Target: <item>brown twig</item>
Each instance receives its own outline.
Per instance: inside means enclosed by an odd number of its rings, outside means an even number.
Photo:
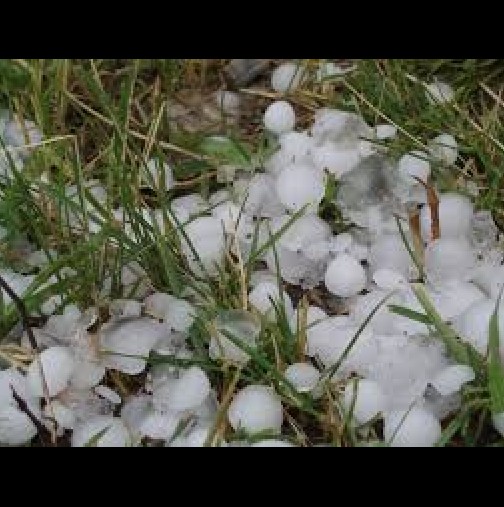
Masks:
[[[37,430],[42,443],[45,446],[51,446],[52,442],[51,435],[49,431],[45,428],[41,422],[33,413],[28,406],[25,400],[23,400],[19,394],[15,390],[11,383],[10,385],[11,390],[13,398],[17,403],[20,411],[26,414]]]
[[[430,210],[431,220],[431,240],[433,241],[440,238],[440,231],[439,208],[439,200],[436,192],[431,182],[429,180],[427,183],[415,176],[414,178],[423,185],[426,190],[427,194],[427,199]]]

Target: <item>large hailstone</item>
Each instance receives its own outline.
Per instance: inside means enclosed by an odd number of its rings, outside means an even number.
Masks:
[[[284,373],[285,378],[289,381],[298,392],[310,392],[317,387],[320,377],[320,373],[314,366],[309,363],[294,363],[287,367]]]
[[[264,114],[264,125],[267,130],[278,135],[292,131],[294,129],[296,117],[295,116],[295,112],[292,106],[287,101],[276,101],[267,108]]]
[[[292,163],[295,162],[301,162],[309,155],[310,151],[315,145],[314,139],[306,133],[293,131],[280,135],[279,140],[281,150],[286,162]]]
[[[238,392],[228,408],[228,418],[230,423],[234,430],[243,429],[251,434],[269,430],[280,434],[283,418],[282,406],[280,398],[271,387],[260,385],[249,385]]]
[[[194,219],[184,227],[185,233],[197,254],[197,257],[183,235],[181,239],[183,252],[188,260],[192,269],[199,273],[200,269],[198,257],[204,268],[211,274],[217,274],[217,269],[215,264],[220,262],[224,253],[225,244],[224,241],[224,233],[221,221],[214,217],[205,216]]]
[[[443,396],[446,396],[458,392],[461,388],[463,384],[473,381],[475,378],[475,372],[469,365],[450,365],[440,371],[436,377],[431,382],[432,386]]]
[[[385,440],[392,447],[433,447],[441,435],[441,426],[438,420],[432,413],[421,407],[414,407],[409,410],[399,410],[388,413],[385,417],[384,436]]]
[[[293,62],[287,62],[280,65],[272,72],[271,79],[271,86],[277,93],[283,93],[297,89],[302,79],[304,71],[303,67]]]
[[[75,362],[72,353],[68,347],[54,346],[43,351],[40,355],[40,359],[49,394],[52,398],[67,388],[74,370]],[[29,366],[27,374],[27,379],[31,390],[34,395],[40,397],[44,396],[43,380],[41,374],[39,361],[35,360]]]
[[[258,338],[261,330],[261,323],[252,313],[244,310],[228,310],[220,313],[213,323],[214,331],[212,334],[209,349],[209,354],[212,359],[224,359],[241,364],[245,364],[250,360],[250,355],[226,336],[226,333],[245,345],[252,348],[256,347]]]
[[[320,171],[326,170],[332,174],[339,178],[344,174],[352,170],[361,160],[361,153],[357,147],[342,147],[330,141],[328,141],[320,146],[312,148],[310,152],[314,166]]]
[[[157,406],[158,409],[162,409],[166,411],[170,410],[178,412],[195,409],[203,403],[210,393],[210,382],[205,372],[200,368],[196,366],[192,366],[182,373],[181,377],[173,381],[170,381],[156,389],[154,395],[156,401],[161,403],[162,407]]]
[[[292,211],[296,211],[307,205],[316,208],[323,198],[325,190],[323,174],[315,170],[313,166],[302,164],[293,164],[284,168],[277,178],[276,187],[277,193],[280,200],[285,207]]]
[[[476,262],[475,252],[469,243],[465,238],[444,238],[442,237],[429,244],[425,250],[425,269],[428,276],[431,281],[436,284],[456,278],[461,279],[468,276],[469,271],[473,268]]]
[[[373,276],[378,269],[389,269],[401,274],[404,278],[409,279],[411,270],[413,266],[413,262],[400,236],[396,234],[388,234],[380,237],[373,243],[370,249],[368,260],[370,267],[370,272]]]
[[[281,295],[278,285],[268,282],[261,282],[255,286],[253,290],[248,294],[248,299],[251,306],[260,313],[274,319],[276,314],[274,309],[273,302],[277,307],[282,305],[282,298],[287,317],[289,317],[294,313],[292,302],[288,294],[284,292]]]
[[[457,193],[444,193],[439,196],[439,205],[438,210],[439,216],[440,236],[443,238],[455,238],[463,236],[468,237],[472,227],[472,220],[474,211],[474,207],[469,198]],[[422,207],[420,214],[421,230],[422,237],[426,241],[431,241],[431,208],[427,205]]]
[[[373,380],[361,379],[356,381],[351,380],[345,388],[343,396],[343,404],[347,412],[352,411],[352,415],[358,424],[365,424],[373,419],[377,415],[386,409],[386,398],[379,384]]]
[[[279,199],[275,187],[276,182],[272,175],[257,173],[249,180],[235,180],[233,188],[239,195],[240,206],[244,200],[243,211],[248,215],[254,217],[270,217],[278,215],[282,213],[284,208]],[[243,182],[243,188],[239,188]]]
[[[174,330],[180,332],[187,332],[194,322],[196,310],[191,304],[184,300],[162,292],[157,292],[147,297],[144,301],[144,306],[147,313],[154,318],[163,320],[167,324]]]
[[[97,415],[83,421],[76,426],[73,432],[71,442],[73,447],[84,447],[88,445],[99,447],[126,447],[131,445],[131,437],[129,432],[122,420],[118,417]]]
[[[115,322],[113,322],[103,326],[101,332],[101,347],[103,354],[103,364],[109,368],[115,369],[131,375],[135,375],[141,373],[146,366],[146,358],[157,341],[164,337],[167,331],[165,326],[150,318],[140,318],[138,319]]]
[[[331,293],[341,297],[348,297],[355,296],[365,288],[366,284],[366,274],[364,269],[358,261],[353,257],[347,254],[340,254],[328,265],[325,277],[325,284],[327,288]]]

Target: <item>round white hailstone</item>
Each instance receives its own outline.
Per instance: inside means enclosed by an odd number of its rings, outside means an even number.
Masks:
[[[303,76],[304,70],[300,65],[292,62],[286,62],[277,67],[272,73],[271,78],[271,86],[277,93],[284,93],[288,91],[294,91],[299,85]]]
[[[327,170],[338,178],[350,171],[358,164],[362,157],[360,151],[356,148],[343,148],[332,142],[327,142],[320,146],[316,147],[311,150],[311,155],[314,166],[320,171]]]
[[[100,397],[104,398],[112,403],[112,404],[117,405],[121,404],[121,398],[118,393],[117,393],[108,387],[103,385],[99,385],[94,388],[95,393],[99,395]]]
[[[196,309],[191,304],[184,300],[162,292],[157,292],[147,297],[144,301],[144,306],[147,313],[157,319],[162,319],[176,331],[181,332],[186,332],[194,322]]]
[[[425,268],[428,276],[434,283],[466,276],[470,269],[474,267],[476,260],[475,253],[468,241],[462,238],[457,239],[441,237],[429,244],[425,250]]]
[[[346,385],[343,396],[343,404],[346,410],[350,411],[353,406],[352,414],[358,424],[362,425],[370,421],[378,414],[384,410],[386,406],[386,398],[379,384],[373,380],[361,379],[357,381],[352,380]],[[355,394],[355,387],[357,384],[357,391]]]
[[[439,196],[439,205],[438,209],[439,217],[440,234],[442,238],[455,238],[461,236],[468,236],[471,230],[474,211],[473,205],[470,199],[460,194],[454,193],[444,193]],[[431,213],[429,205],[424,205],[421,210],[420,215],[421,229],[422,237],[428,242],[431,238]]]
[[[231,425],[234,430],[243,429],[251,434],[269,430],[280,433],[283,420],[282,404],[280,398],[272,388],[262,385],[249,385],[238,392],[231,403],[228,409],[228,418]]]
[[[386,414],[385,418],[384,433],[384,439],[392,447],[433,447],[441,435],[441,427],[439,421],[431,412],[419,407],[414,407],[409,410],[402,410],[396,411]]]
[[[452,101],[454,97],[454,92],[451,86],[444,82],[440,81],[436,81],[426,85],[426,96],[430,104],[441,104]]]
[[[48,390],[51,397],[55,396],[67,388],[75,366],[75,362],[72,354],[69,348],[65,347],[55,346],[45,350],[40,354],[40,358]],[[27,372],[27,379],[33,395],[40,397],[44,397],[43,382],[40,372],[40,366],[39,361],[35,360],[30,365]]]
[[[441,371],[436,376],[431,382],[432,386],[442,395],[445,396],[458,392],[463,384],[473,381],[475,378],[474,370],[469,366],[465,365],[452,365],[445,368]]]
[[[348,297],[355,296],[365,288],[366,284],[366,274],[364,269],[358,261],[353,257],[347,254],[339,254],[328,266],[325,275],[325,284],[327,288],[331,293],[341,297]]]
[[[131,375],[135,375],[140,373],[146,368],[146,358],[157,341],[165,335],[167,331],[165,326],[150,318],[138,318],[140,319],[112,322],[102,327],[101,340],[101,347],[103,354],[103,363],[106,367],[118,370]],[[138,356],[136,357],[126,357],[128,356]]]
[[[380,140],[386,139],[395,138],[397,134],[397,129],[394,125],[386,124],[378,124],[380,125],[376,125],[375,130],[376,134],[376,138]]]
[[[331,230],[327,223],[314,214],[306,214],[293,222],[277,240],[278,244],[291,250],[305,249],[309,245],[327,240],[331,237]],[[271,221],[271,233],[279,233],[284,226],[293,218],[288,215],[284,215],[276,218]]]
[[[278,215],[284,211],[284,207],[280,202],[275,187],[275,180],[271,175],[258,173],[251,178],[250,183],[244,191],[240,193],[240,204],[247,198],[243,207],[245,213],[250,216],[265,217],[270,217]],[[234,183],[238,181],[236,179]]]
[[[487,353],[488,341],[488,331],[490,318],[495,308],[495,302],[485,299],[476,303],[459,316],[453,323],[453,327],[457,331],[461,338],[472,345],[479,352],[484,355]],[[504,324],[499,328],[500,336],[504,336]]]
[[[75,428],[73,432],[71,441],[72,447],[84,447],[88,445],[99,447],[126,447],[131,445],[131,437],[128,430],[121,419],[116,417],[98,415],[79,423]],[[96,443],[93,439],[97,439]]]
[[[289,381],[298,392],[310,392],[316,387],[320,377],[320,373],[314,366],[309,363],[294,363],[287,368],[284,373],[285,378]]]
[[[251,447],[272,447],[276,448],[291,447],[296,447],[291,443],[286,441],[275,439],[266,439],[268,440],[263,440],[255,443],[250,446]]]
[[[212,334],[211,340],[209,346],[209,354],[212,359],[225,359],[237,363],[246,364],[250,358],[249,354],[224,334],[227,333],[245,345],[252,348],[256,348],[256,342],[261,330],[261,324],[258,318],[250,312],[242,310],[229,310],[220,313],[214,322],[216,335]]]
[[[214,273],[214,268],[213,264],[220,261],[224,250],[224,233],[221,221],[214,217],[202,216],[190,222],[184,227],[187,237],[199,256],[201,261],[207,270]],[[196,269],[198,264],[193,252],[186,239],[182,235],[181,239],[183,252]]]
[[[427,182],[431,172],[430,163],[426,160],[428,156],[426,153],[416,150],[404,155],[398,162],[398,169],[400,177],[411,185],[418,183],[414,178],[418,178],[424,182]]]
[[[186,410],[191,410],[196,408],[201,405],[208,396],[210,392],[210,382],[205,372],[200,368],[196,366],[192,366],[182,373],[180,378],[170,384],[165,400],[166,409],[180,412]]]
[[[275,283],[261,282],[255,286],[253,290],[249,293],[248,297],[250,305],[263,315],[269,314],[269,312],[274,312],[271,298],[276,304],[280,304],[282,299],[279,288]],[[288,317],[294,313],[292,301],[289,295],[284,290],[283,295],[283,300],[286,312]]]
[[[268,106],[265,112],[263,120],[265,128],[272,133],[279,135],[292,131],[294,129],[296,117],[295,116],[295,112],[292,106],[287,101],[277,101]]]
[[[214,101],[217,106],[225,113],[232,116],[236,116],[239,112],[240,104],[240,96],[236,93],[225,90],[219,90],[214,93]]]
[[[398,296],[394,295],[385,302],[387,303],[381,305],[371,319],[368,325],[374,332],[385,335],[392,334],[398,331],[397,326],[397,322],[398,316],[389,311],[387,304],[401,304],[403,299]],[[364,295],[358,296],[353,302],[351,310],[351,316],[353,321],[361,325],[368,317],[372,312],[388,294],[388,290],[374,290]]]
[[[392,290],[397,289],[406,288],[407,284],[406,280],[402,274],[390,269],[386,268],[376,270],[373,275],[373,280],[379,288],[386,290]]]
[[[504,435],[504,412],[503,412],[496,414],[492,414],[492,421],[494,429],[499,432],[503,437]]]
[[[140,303],[136,300],[124,299],[117,299],[112,301],[109,306],[109,311],[112,316],[118,318],[132,318],[140,317],[142,308]]]
[[[276,189],[280,202],[288,209],[294,211],[300,210],[304,205],[310,205],[310,208],[316,208],[322,200],[325,191],[323,174],[318,172],[311,165],[301,165],[293,164],[284,168],[277,178]]]
[[[0,441],[2,444],[15,446],[24,444],[30,441],[37,433],[37,429],[26,414],[13,406],[8,405],[0,408]]]
[[[156,188],[163,190],[170,190],[173,186],[174,182],[173,171],[168,163],[163,163],[156,159],[150,159],[146,164],[145,170],[149,173],[150,177],[146,176],[143,178],[146,184],[150,185],[153,182]]]
[[[380,236],[375,243],[371,246],[368,259],[370,267],[370,273],[374,274],[379,269],[389,269],[402,274],[405,278],[409,279],[409,274],[412,267],[412,260],[401,238],[395,234]]]
[[[433,139],[429,144],[429,150],[432,156],[437,159],[451,165],[455,163],[458,157],[458,146],[457,142],[453,136],[449,134],[441,134]]]

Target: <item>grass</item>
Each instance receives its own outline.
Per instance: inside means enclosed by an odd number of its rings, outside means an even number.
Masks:
[[[33,119],[43,130],[46,138],[34,151],[22,173],[15,171],[11,185],[0,182],[0,225],[7,233],[0,243],[0,263],[23,272],[33,272],[35,279],[23,300],[29,312],[36,314],[48,295],[61,295],[61,306],[73,302],[83,309],[94,305],[105,319],[112,298],[135,296],[135,286],[126,294],[121,283],[124,267],[135,261],[144,270],[150,287],[180,296],[191,290],[199,312],[188,339],[196,354],[189,360],[152,355],[149,364],[199,365],[207,371],[223,405],[207,443],[217,444],[223,437],[231,438],[222,413],[235,390],[251,382],[274,385],[284,404],[287,436],[300,445],[327,443],[337,446],[359,445],[377,438],[376,425],[355,429],[337,401],[338,385],[325,383],[321,399],[297,393],[282,375],[286,365],[301,359],[306,332],[306,315],[299,311],[297,334],[290,331],[282,298],[274,303],[275,320],[263,319],[257,348],[246,350],[253,359],[242,369],[208,358],[207,348],[210,337],[209,323],[222,310],[246,307],[247,283],[260,255],[277,240],[302,212],[296,215],[263,246],[254,241],[249,259],[244,262],[231,249],[214,277],[190,267],[181,253],[181,238],[188,239],[170,208],[172,199],[193,191],[205,196],[224,185],[216,182],[216,168],[223,163],[235,164],[247,171],[257,171],[276,143],[258,127],[264,107],[275,95],[262,85],[242,90],[251,124],[237,126],[222,121],[200,132],[174,130],[166,115],[183,89],[203,98],[219,86],[219,74],[227,61],[183,60],[0,60],[0,104],[21,117]],[[353,73],[319,82],[312,78],[318,61],[307,60],[308,77],[303,86],[287,96],[297,108],[300,128],[310,123],[314,109],[327,105],[361,113],[370,123],[391,122],[401,133],[387,145],[395,158],[413,149],[425,149],[430,139],[444,131],[453,134],[459,143],[460,155],[455,166],[447,168],[438,163],[433,167],[440,188],[469,192],[471,183],[481,190],[475,201],[477,208],[490,210],[499,226],[504,229],[504,138],[502,84],[504,65],[501,60],[359,60]],[[477,357],[478,382],[464,389],[462,409],[446,423],[440,445],[502,445],[489,423],[490,407],[502,406],[502,367],[492,351],[486,373],[486,358]],[[474,358],[417,286],[417,293],[425,315],[397,306],[394,311],[430,322],[459,361],[474,364]],[[172,164],[178,184],[168,192],[146,191],[141,175],[146,173],[145,160],[152,156]],[[429,104],[422,81],[445,79],[455,87],[456,102],[440,107]],[[48,261],[39,271],[24,264],[16,246],[24,235],[44,251]],[[348,227],[331,202],[338,183],[330,179],[320,212],[336,232]],[[0,302],[0,337],[7,338],[19,319],[15,306]],[[107,191],[106,201],[96,200],[85,182],[98,179]],[[120,206],[130,229],[119,226],[112,211]],[[6,339],[0,347],[0,358],[15,361]],[[163,210],[160,220],[149,219],[139,208]],[[68,183],[76,186],[74,198],[64,191]],[[495,318],[489,328],[495,347]],[[304,294],[300,308],[306,308],[308,294]]]

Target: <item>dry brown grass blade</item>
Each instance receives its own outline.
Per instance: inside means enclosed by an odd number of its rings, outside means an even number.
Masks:
[[[427,199],[430,210],[431,218],[431,242],[439,238],[440,238],[440,231],[439,208],[439,199],[436,192],[434,187],[430,181],[426,182],[417,177],[414,177],[417,181],[423,185],[426,190],[427,194]]]
[[[414,248],[417,252],[419,259],[423,264],[424,254],[423,242],[421,236],[420,211],[416,205],[412,205],[408,210],[408,216],[409,228],[411,232]]]

